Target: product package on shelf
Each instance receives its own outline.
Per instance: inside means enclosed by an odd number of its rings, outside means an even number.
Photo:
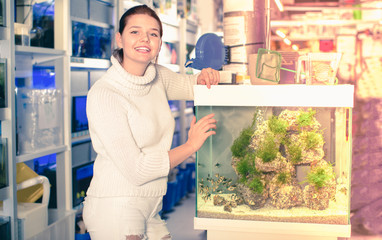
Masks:
[[[227,63],[223,66],[223,70],[233,72],[238,74],[238,76],[243,76],[242,79],[237,79],[239,84],[244,83],[240,80],[245,79],[245,76],[249,76],[248,61],[250,55],[257,53],[259,48],[265,48],[265,20],[264,1],[255,0],[252,4],[248,4],[248,1],[234,1],[226,0],[223,5],[224,9],[223,27],[224,31],[224,45],[226,46],[228,54],[227,58]]]
[[[17,105],[17,151],[18,155],[30,153],[47,148],[62,145],[63,143],[62,124],[62,94],[60,90],[54,89],[33,89],[19,88],[16,95]]]

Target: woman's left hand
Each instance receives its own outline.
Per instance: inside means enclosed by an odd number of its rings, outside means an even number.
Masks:
[[[211,68],[205,68],[201,70],[201,72],[197,78],[197,84],[202,85],[206,85],[208,89],[212,85],[217,85],[220,81],[220,75],[218,71]]]

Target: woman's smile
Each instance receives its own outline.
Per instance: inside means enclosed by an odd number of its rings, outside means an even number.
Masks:
[[[146,53],[151,51],[152,50],[148,47],[140,46],[141,47],[136,47],[135,50],[142,53]]]

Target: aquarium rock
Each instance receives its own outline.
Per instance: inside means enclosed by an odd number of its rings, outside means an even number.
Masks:
[[[292,173],[292,175],[295,175],[295,168],[290,162],[286,160],[287,159],[280,154],[282,153],[278,153],[276,158],[273,161],[269,162],[263,162],[263,160],[261,158],[257,157],[255,159],[255,165],[257,169],[258,170],[264,172],[276,172],[285,171],[285,170]]]
[[[214,205],[217,206],[222,206],[226,204],[227,202],[224,197],[223,197],[219,195],[214,195],[213,200]]]
[[[270,193],[269,193],[271,200],[271,204],[277,208],[280,209],[287,209],[293,207],[299,206],[303,204],[303,192],[300,185],[299,186],[296,180],[289,182],[291,183],[282,184],[277,181],[277,176],[275,176],[273,180],[270,183]]]
[[[253,192],[250,188],[243,184],[238,184],[236,190],[243,200],[245,202],[243,203],[247,205],[252,209],[258,209],[264,207],[267,197],[268,199],[268,195],[267,191],[264,190],[262,194],[257,193]]]

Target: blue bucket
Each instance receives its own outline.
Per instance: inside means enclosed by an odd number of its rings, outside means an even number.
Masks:
[[[204,68],[212,68],[216,70],[220,70],[225,62],[226,56],[226,50],[221,38],[213,33],[206,33],[201,36],[196,43],[195,52],[196,57],[186,62],[185,66],[200,70]]]

